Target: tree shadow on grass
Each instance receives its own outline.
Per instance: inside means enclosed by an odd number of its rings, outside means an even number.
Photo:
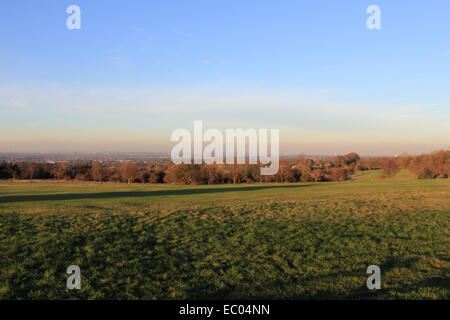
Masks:
[[[281,298],[288,300],[365,300],[388,299],[400,299],[396,294],[412,294],[422,288],[437,288],[446,290],[450,293],[450,282],[448,278],[444,277],[434,277],[410,284],[400,284],[396,286],[385,288],[382,286],[381,290],[372,290],[368,289],[365,283],[365,275],[361,275],[361,283],[360,287],[350,288],[346,291],[324,290],[315,290],[311,293],[306,293],[299,295],[284,295],[280,296],[273,293],[257,295],[248,297],[247,288],[242,288],[238,286],[232,286],[218,289],[215,291],[206,295],[197,292],[193,289],[188,293],[190,299],[212,299],[216,300],[225,299],[264,300],[277,300]],[[271,287],[279,289],[278,292],[283,291],[280,287],[280,280],[276,281],[268,281],[265,285],[269,288]],[[332,285],[338,278],[342,274],[336,274],[324,277],[329,280]]]
[[[248,296],[248,286],[232,285],[220,288],[214,289],[206,285],[192,288],[187,292],[189,299],[210,299],[219,300],[223,299],[266,300],[275,300],[279,299],[294,300],[364,300],[387,299],[399,299],[394,293],[401,294],[413,293],[422,288],[437,288],[446,290],[450,293],[450,280],[446,277],[430,277],[414,283],[408,284],[400,282],[385,288],[383,280],[383,273],[395,268],[410,268],[412,264],[418,260],[417,258],[403,259],[396,257],[388,257],[385,262],[381,264],[382,276],[382,286],[381,290],[371,290],[367,288],[366,281],[369,276],[365,271],[365,267],[351,272],[334,272],[308,277],[294,281],[288,279],[281,276],[276,279],[268,280],[265,284],[265,288],[273,288],[265,293],[263,292],[259,295]],[[314,289],[317,282],[326,282],[330,284],[330,289],[312,290],[309,294],[307,291],[301,294],[280,294],[281,292],[290,291],[290,286],[295,286],[300,284],[305,287]],[[348,290],[337,289],[333,290],[333,286],[336,284],[338,289],[341,277],[359,277],[361,282],[359,286],[348,287]]]
[[[69,200],[92,199],[103,199],[126,198],[151,197],[160,196],[188,195],[209,194],[231,192],[243,192],[273,189],[293,189],[306,187],[311,185],[304,184],[302,185],[297,184],[293,185],[281,185],[263,186],[233,187],[193,188],[165,190],[139,191],[110,192],[78,193],[44,194],[46,195],[26,195],[4,196],[0,197],[0,203],[22,202],[29,201],[58,201]]]

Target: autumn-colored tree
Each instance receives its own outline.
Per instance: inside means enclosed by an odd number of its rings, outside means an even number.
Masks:
[[[360,160],[360,157],[357,153],[353,152],[352,152],[347,154],[343,157],[346,164],[348,165],[355,164]]]
[[[308,182],[312,181],[312,176],[311,178],[310,172],[304,171],[303,170],[300,177],[300,181],[303,182]]]
[[[399,161],[395,159],[391,158],[383,158],[378,161],[382,170],[380,177],[386,179],[386,178],[390,178],[396,175],[400,169]]]
[[[408,169],[419,179],[444,178],[448,178],[450,174],[450,151],[443,150],[430,154],[424,155],[420,155],[415,157],[409,162]]]
[[[122,174],[125,179],[126,179],[128,184],[129,184],[133,183],[136,179],[138,175],[138,168],[135,162],[126,162],[122,167]]]
[[[107,176],[107,172],[105,167],[102,163],[98,161],[94,161],[92,164],[91,173],[94,180],[99,182],[100,184]]]
[[[206,183],[209,184],[216,184],[221,183],[221,175],[218,169],[217,165],[213,164],[204,164],[206,165],[202,165],[202,174],[206,179]]]
[[[275,176],[276,181],[281,182],[293,182],[294,180],[294,169],[293,171],[292,166],[288,161],[285,160],[281,160],[279,164],[279,169],[276,175]]]
[[[52,172],[52,175],[58,180],[64,179],[67,176],[68,172],[68,165],[65,161],[64,163],[56,164],[54,166],[51,172]]]
[[[328,176],[329,180],[334,181],[344,181],[348,179],[349,172],[347,169],[343,168],[331,168]]]
[[[38,169],[38,165],[32,162],[28,164],[27,171],[28,176],[30,180],[31,181],[32,181],[39,168]]]
[[[316,182],[320,181],[322,179],[323,175],[323,174],[322,170],[318,169],[314,169],[316,170],[312,170],[310,173],[311,178]]]
[[[343,167],[346,163],[346,161],[344,157],[339,155],[339,156],[334,157],[334,159],[332,161],[333,166],[336,167]]]

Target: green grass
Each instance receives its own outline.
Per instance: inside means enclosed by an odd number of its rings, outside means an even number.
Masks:
[[[232,299],[237,298],[298,299],[450,299],[450,236],[450,180],[413,180],[404,172],[389,180],[379,180],[377,171],[356,174],[351,181],[336,183],[192,186],[33,182],[29,183],[0,182],[0,299]],[[380,265],[382,274],[382,290],[370,291],[366,288],[366,267],[373,264]],[[82,290],[66,289],[67,267],[73,264],[81,266]]]

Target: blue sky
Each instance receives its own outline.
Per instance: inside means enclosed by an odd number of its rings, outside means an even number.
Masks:
[[[340,153],[354,151],[364,154],[381,154],[426,152],[450,146],[450,18],[450,2],[445,0],[351,1],[102,1],[22,1],[5,0],[0,7],[0,151],[170,151],[170,132],[181,127],[192,130],[194,120],[203,120],[206,127],[227,128],[280,128],[281,153]],[[66,9],[71,3],[81,7],[81,30],[68,30]],[[381,30],[368,30],[366,8],[374,3],[381,8]]]

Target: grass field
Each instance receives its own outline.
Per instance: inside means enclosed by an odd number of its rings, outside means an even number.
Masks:
[[[0,299],[180,299],[184,298],[199,299],[259,298],[280,299],[450,299],[450,180],[413,180],[404,171],[391,180],[379,180],[377,171],[355,175],[351,181],[334,183],[192,186],[30,182],[24,183],[0,182]],[[366,286],[366,267],[373,264],[380,265],[382,274],[382,290],[369,291]],[[66,289],[67,267],[73,264],[81,266],[82,290]]]

